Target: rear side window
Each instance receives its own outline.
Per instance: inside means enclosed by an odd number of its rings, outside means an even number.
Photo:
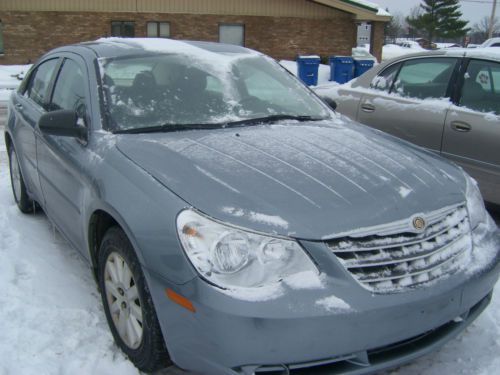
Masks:
[[[86,80],[82,70],[77,63],[70,59],[66,59],[60,71],[55,85],[52,99],[50,109],[55,110],[63,109],[68,110],[74,110],[78,112],[79,117],[84,117],[87,105],[86,103],[85,84]]]
[[[426,58],[406,61],[403,65],[394,84],[392,91],[402,96],[421,99],[432,98],[442,98],[446,96],[449,83],[457,62],[457,58]]]
[[[465,73],[459,105],[477,111],[486,113],[490,111],[500,115],[500,64],[483,60],[471,60]]]
[[[371,83],[371,87],[378,90],[389,92],[392,86],[392,85],[401,65],[402,64],[394,64],[387,68],[380,74],[373,79]]]
[[[25,94],[29,98],[42,107],[43,107],[50,92],[48,92],[51,79],[58,62],[58,59],[51,59],[40,64],[32,74],[28,85]]]

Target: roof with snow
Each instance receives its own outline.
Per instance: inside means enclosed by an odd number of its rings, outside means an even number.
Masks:
[[[343,10],[347,12],[352,13],[356,15],[356,19],[360,20],[373,21],[377,21],[388,22],[392,17],[390,13],[385,10],[377,4],[370,1],[364,0],[312,0],[315,2],[327,6]]]

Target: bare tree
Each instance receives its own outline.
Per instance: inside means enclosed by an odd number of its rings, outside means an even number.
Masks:
[[[410,9],[408,17],[405,20],[405,28],[408,32],[408,36],[413,38],[422,36],[422,33],[417,30],[408,24],[407,20],[408,18],[413,19],[420,17],[422,13],[422,10],[419,4]]]
[[[474,24],[472,29],[472,33],[476,35],[478,39],[483,40],[483,41],[487,39],[489,34],[491,18],[488,16],[484,16],[480,21]],[[500,20],[495,17],[491,26],[493,36],[494,35],[500,33]]]
[[[386,24],[386,29],[385,36],[393,42],[398,38],[402,36],[405,32],[405,18],[401,12],[392,13],[392,17],[390,22]]]

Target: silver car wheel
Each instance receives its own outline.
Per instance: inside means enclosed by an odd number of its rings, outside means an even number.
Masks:
[[[105,292],[111,316],[116,329],[124,343],[131,349],[136,349],[141,345],[143,334],[143,321],[142,310],[138,292],[137,286],[129,266],[122,256],[115,252],[111,252],[108,257],[105,266],[104,278],[105,284]]]
[[[19,202],[21,198],[22,187],[21,176],[18,161],[16,152],[12,149],[10,156],[10,166],[12,186],[14,194],[15,200],[17,202]]]

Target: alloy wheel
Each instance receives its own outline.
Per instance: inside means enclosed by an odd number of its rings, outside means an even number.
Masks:
[[[142,341],[143,331],[143,320],[141,304],[136,283],[131,270],[125,259],[116,252],[111,252],[107,259],[104,272],[105,292],[111,316],[116,329],[124,343],[131,349],[137,349],[140,345]]]

